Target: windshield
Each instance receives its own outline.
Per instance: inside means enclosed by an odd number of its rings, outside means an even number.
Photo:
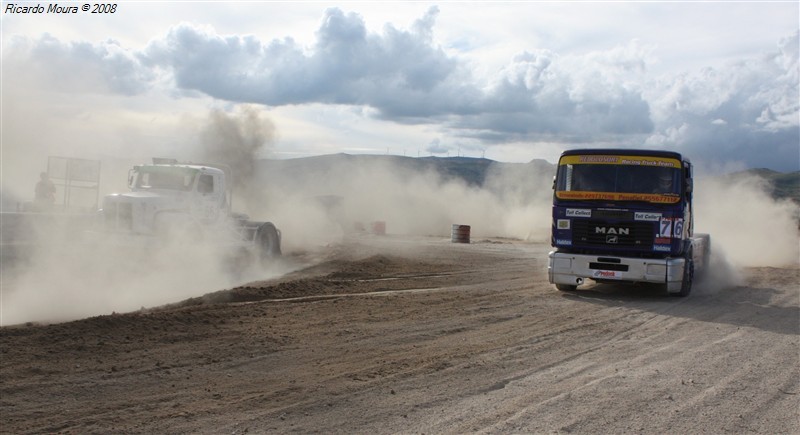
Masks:
[[[556,196],[561,199],[635,200],[662,203],[673,203],[678,201],[681,189],[681,176],[680,163],[677,159],[656,157],[609,156],[595,155],[571,155],[560,158],[556,182]]]
[[[161,189],[187,191],[192,189],[196,171],[195,169],[178,167],[165,167],[153,166],[151,167],[139,167],[137,171],[136,182],[135,187],[142,189]]]

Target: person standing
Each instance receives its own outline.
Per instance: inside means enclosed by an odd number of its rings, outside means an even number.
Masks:
[[[35,188],[35,203],[41,208],[50,208],[55,202],[55,198],[56,188],[53,182],[49,178],[48,174],[45,172],[40,173],[40,179]]]

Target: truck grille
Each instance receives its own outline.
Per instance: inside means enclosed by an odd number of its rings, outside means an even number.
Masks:
[[[132,204],[125,202],[111,202],[104,205],[103,215],[106,229],[114,231],[132,231]]]
[[[590,220],[576,219],[572,221],[573,229],[573,239],[576,244],[581,245],[603,246],[610,247],[631,247],[650,250],[652,246],[654,234],[654,222],[633,222],[629,221],[625,222],[613,223],[597,220]]]

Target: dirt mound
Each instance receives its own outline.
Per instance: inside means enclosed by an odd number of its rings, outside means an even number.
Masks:
[[[432,275],[439,276],[457,270],[458,266],[453,264],[424,262],[398,256],[382,255],[374,255],[360,260],[334,259],[276,280],[254,282],[231,289],[210,293],[161,308],[171,309],[208,304],[236,303],[268,300],[301,299],[339,295],[410,289],[407,282],[399,283],[400,279],[427,278]]]

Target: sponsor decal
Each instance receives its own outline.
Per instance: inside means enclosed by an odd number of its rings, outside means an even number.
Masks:
[[[556,239],[556,245],[569,246],[573,245],[572,244],[572,241],[569,239]]]
[[[569,217],[591,217],[591,209],[569,209],[569,207],[566,211],[566,216]]]
[[[619,201],[642,201],[663,204],[670,204],[680,202],[680,195],[650,194],[628,193],[602,192],[574,191],[556,191],[556,197],[560,199],[571,200],[596,200]]]
[[[671,243],[671,239],[663,237],[656,237],[654,241],[655,244],[669,244]]]
[[[570,220],[568,219],[558,219],[557,222],[557,228],[561,230],[565,230],[570,229]]]
[[[634,216],[634,220],[639,221],[659,221],[662,217],[662,213],[642,212],[635,212]]]
[[[670,250],[670,246],[668,245],[653,245],[653,251],[665,252],[669,252]]]
[[[595,270],[592,274],[593,279],[594,278],[609,279],[617,279],[621,278],[621,272],[617,271],[613,271]]]
[[[562,157],[559,162],[559,165],[576,164],[608,164],[625,165],[646,166],[661,167],[680,168],[681,164],[679,160],[671,158],[659,157],[636,156],[614,155],[571,155]]]

